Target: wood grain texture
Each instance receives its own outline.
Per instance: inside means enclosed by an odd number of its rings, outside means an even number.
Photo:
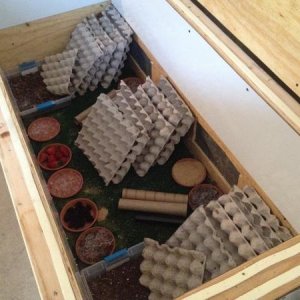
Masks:
[[[284,1],[280,0],[245,0],[241,1],[229,0],[196,0],[201,4],[213,15],[266,65],[286,84],[300,97],[300,82],[299,78],[300,62],[300,1],[288,0]]]
[[[15,105],[10,88],[1,69],[0,70],[0,159],[11,197],[20,226],[21,232],[25,243],[29,258],[39,290],[42,299],[83,299],[81,283],[76,277],[76,268],[72,253],[67,244],[63,230],[60,224],[58,215],[55,211],[54,206],[36,159],[31,148],[26,132],[18,115],[18,110]]]
[[[195,29],[220,55],[262,98],[300,135],[300,104],[286,91],[268,74],[233,41],[190,0],[167,0],[177,12],[191,24]]]
[[[274,299],[281,296],[295,288],[300,286],[300,281],[296,282],[293,277],[297,278],[300,274],[300,234],[290,240],[275,247],[231,270],[215,278],[210,281],[178,298],[179,299],[193,300],[200,299],[236,299],[245,296],[243,299],[260,299],[265,296],[268,299]],[[272,286],[272,281],[276,280],[281,277],[283,281]],[[294,276],[288,276],[291,271]],[[270,295],[277,296],[274,298],[270,298]],[[265,285],[266,289],[259,287]],[[284,288],[280,289],[281,285]]]
[[[71,33],[79,22],[85,17],[90,14],[100,12],[107,4],[107,3],[90,6],[38,20],[0,30],[0,66],[6,72],[15,70],[19,64],[25,61],[32,60],[38,61],[49,55],[54,54],[63,50],[67,43]]]

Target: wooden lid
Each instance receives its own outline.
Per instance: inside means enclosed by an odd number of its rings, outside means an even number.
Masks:
[[[83,185],[83,178],[80,172],[70,168],[67,168],[57,171],[51,175],[48,181],[48,188],[50,192],[54,197],[61,198],[68,198],[73,196],[78,193],[81,189]]]
[[[42,117],[44,118],[39,118],[33,121],[29,126],[27,132],[28,132],[28,136],[33,140],[39,142],[44,142],[52,139],[56,136],[57,136],[60,131],[60,124],[55,118],[49,117]]]
[[[180,185],[187,187],[192,187],[203,182],[206,177],[206,170],[203,164],[199,161],[195,159],[190,158],[186,158],[180,160],[175,163],[172,169],[172,176],[175,182]]]

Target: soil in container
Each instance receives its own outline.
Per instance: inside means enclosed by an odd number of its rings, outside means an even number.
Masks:
[[[51,93],[47,90],[42,78],[39,72],[35,72],[37,73],[30,74],[23,76],[16,76],[9,79],[9,81],[12,91],[17,103],[20,110],[22,111],[31,107],[36,104],[38,104],[46,101],[60,98],[62,96],[55,95]]]
[[[107,272],[100,277],[98,277],[88,282],[92,295],[94,300],[102,300],[106,299],[115,300],[145,300],[149,297],[150,291],[139,283],[139,279],[141,275],[140,269],[140,265],[143,260],[141,256],[140,258],[130,260],[130,261],[118,267]]]

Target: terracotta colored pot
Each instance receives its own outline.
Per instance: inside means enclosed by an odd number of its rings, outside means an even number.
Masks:
[[[53,173],[48,180],[47,184],[48,186],[49,191],[52,196],[59,198],[67,198],[71,197],[75,195],[82,189],[83,185],[83,178],[81,174],[81,173],[74,169],[68,168],[64,168]]]
[[[60,123],[55,119],[51,117],[44,117],[34,120],[29,126],[27,132],[29,137],[33,140],[39,142],[43,142],[48,141],[52,139],[59,134],[60,130]]]
[[[72,156],[72,152],[70,148],[67,145],[59,143],[54,143],[46,146],[41,149],[37,156],[38,162],[41,168],[46,169],[44,170],[55,171],[61,169],[67,166],[71,160]],[[68,156],[65,156],[58,150],[56,155],[59,155],[60,157],[61,158],[55,157],[57,160],[62,162],[61,163],[60,165],[56,167],[52,167],[52,168],[45,165],[45,162],[48,162],[48,160],[51,154],[49,155],[47,152],[47,150],[52,147],[53,147],[57,149],[58,147],[62,147],[66,150],[68,151]],[[47,155],[47,160],[43,160],[43,156]],[[66,160],[63,163],[62,159]],[[55,154],[53,154],[51,155],[55,156]]]
[[[72,200],[65,204],[60,213],[60,220],[62,224],[65,229],[71,232],[81,232],[93,226],[97,219],[98,210],[97,206],[94,202],[89,199],[85,198],[78,198]],[[90,217],[92,219],[89,221],[84,222],[84,225],[77,228],[71,226],[71,221],[65,220],[69,213],[69,218],[70,217],[77,218],[83,218],[87,217],[85,213],[90,213]],[[88,208],[91,210],[87,211],[84,211],[84,208]],[[71,209],[73,210],[74,212],[72,217],[70,214],[71,214]],[[82,207],[83,208],[78,207],[81,203]],[[77,211],[74,211],[74,210],[77,208]]]
[[[96,263],[106,256],[112,254],[115,248],[115,240],[114,236],[111,231],[104,227],[91,227],[80,234],[76,242],[75,248],[78,258],[83,262],[90,265]],[[88,241],[85,240],[88,236]]]
[[[188,203],[192,210],[194,210],[201,205],[207,206],[206,205],[212,200],[217,200],[223,193],[217,186],[210,184],[198,184],[191,189],[188,195]]]

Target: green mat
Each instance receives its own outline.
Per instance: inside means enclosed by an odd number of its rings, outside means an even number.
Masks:
[[[105,221],[96,223],[96,225],[106,227],[112,231],[115,236],[116,242],[116,250],[136,244],[143,241],[144,237],[149,237],[164,243],[176,229],[177,225],[171,224],[140,222],[134,220],[135,212],[123,211],[117,209],[117,205],[123,188],[130,188],[150,190],[178,193],[187,193],[188,189],[181,187],[174,182],[171,176],[171,169],[173,164],[179,159],[185,157],[191,157],[191,155],[182,143],[176,146],[176,149],[169,161],[163,166],[158,166],[152,167],[146,176],[142,178],[136,175],[132,168],[122,182],[117,185],[112,184],[105,186],[103,181],[93,166],[80,150],[73,144],[81,128],[74,121],[74,117],[82,111],[94,103],[101,92],[109,92],[103,90],[99,89],[94,92],[89,92],[82,97],[77,97],[69,107],[47,114],[57,119],[61,124],[61,132],[52,142],[43,143],[31,142],[36,155],[41,148],[48,144],[55,142],[67,144],[72,149],[73,157],[68,167],[73,168],[81,172],[84,178],[84,186],[80,193],[71,198],[83,197],[89,198],[96,202],[98,206],[107,208],[109,212],[108,216]],[[75,257],[74,245],[79,234],[66,232],[68,240]],[[59,213],[62,208],[70,199],[53,199],[56,207]],[[53,172],[42,171],[46,181]],[[25,123],[26,126],[31,122],[28,120]],[[84,266],[78,261],[79,267]]]

